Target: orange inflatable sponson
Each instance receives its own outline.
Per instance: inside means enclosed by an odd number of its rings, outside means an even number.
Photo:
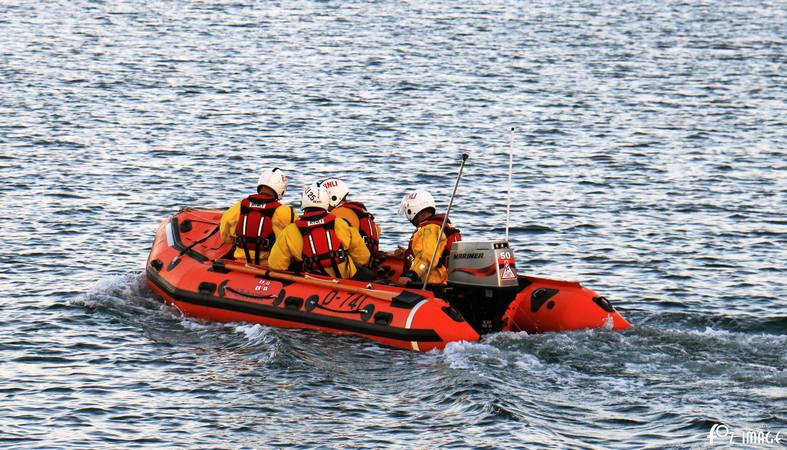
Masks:
[[[581,286],[578,282],[553,280],[528,276],[520,277],[520,285],[522,289],[508,308],[504,316],[504,331],[524,331],[531,333],[567,331],[594,328],[605,328],[613,330],[625,330],[631,325],[618,313],[607,299]]]
[[[146,266],[147,282],[152,291],[185,315],[216,321],[259,323],[276,327],[317,329],[327,332],[359,335],[385,345],[421,351],[442,348],[451,341],[478,341],[481,333],[505,330],[530,332],[563,331],[591,328],[625,329],[629,325],[604,298],[576,283],[520,276],[518,287],[493,292],[483,288],[452,286],[435,286],[425,290],[331,278],[317,275],[273,271],[241,261],[223,258],[232,253],[232,245],[223,243],[217,230],[222,211],[187,209],[160,223]],[[401,274],[402,260],[389,258],[382,264],[385,276],[394,280]]]
[[[216,229],[222,212],[187,209],[160,224],[147,264],[147,285],[158,295],[186,315],[223,322],[248,322],[280,327],[317,329],[334,333],[349,333],[363,336],[386,345],[421,351],[442,348],[450,341],[476,341],[480,335],[446,302],[428,291],[330,278],[317,275],[300,276],[284,272],[274,272],[239,261],[221,259],[233,249],[231,245],[222,242]]]

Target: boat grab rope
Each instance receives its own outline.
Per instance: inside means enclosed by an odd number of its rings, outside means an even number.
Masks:
[[[257,299],[261,299],[276,298],[276,297],[277,296],[268,294],[259,296],[250,294],[247,294],[234,289],[230,287],[226,287],[225,290],[240,296]]]
[[[337,313],[347,313],[352,314],[356,313],[363,314],[368,314],[369,312],[368,310],[364,308],[360,309],[346,310],[347,311],[341,310],[339,310],[327,307],[318,303],[314,303],[314,307],[322,309],[332,312]]]
[[[193,243],[180,252],[178,256],[179,257],[187,253],[191,250],[196,246],[204,242],[214,235],[221,228],[217,225],[208,235],[197,241]]]
[[[313,305],[314,307],[336,313],[347,314],[368,314],[369,310],[365,308],[356,309],[350,310],[341,310],[330,308],[315,302]],[[234,294],[244,297],[256,299],[265,299],[276,298],[277,295],[268,294],[259,296],[245,293],[234,289],[230,287],[226,287],[225,290]]]
[[[196,223],[199,223],[211,225],[216,225],[216,221],[214,220],[204,219],[206,220],[200,220],[192,218],[188,218],[183,221],[187,221],[185,220]]]

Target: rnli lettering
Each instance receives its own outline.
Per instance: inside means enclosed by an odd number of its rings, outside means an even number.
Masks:
[[[484,258],[484,253],[460,253],[453,255],[454,260],[455,259],[480,259]]]
[[[326,188],[330,188],[335,187],[337,186],[337,182],[335,180],[331,180],[321,184]]]

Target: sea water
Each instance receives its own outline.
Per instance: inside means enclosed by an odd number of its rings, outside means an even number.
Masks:
[[[787,154],[787,5],[784,1],[428,2],[89,1],[78,0],[0,3],[0,296],[0,446],[6,448],[696,448],[742,445],[746,431],[787,435]],[[365,202],[383,228],[382,247],[405,245],[413,226],[394,213],[404,193],[427,188],[446,209],[463,151],[470,155],[452,208],[452,220],[468,239],[499,239],[505,235],[509,151],[513,151],[510,238],[521,273],[578,281],[610,299],[634,326],[623,332],[600,330],[545,334],[499,333],[424,354],[383,347],[362,338],[239,323],[219,324],[183,317],[145,288],[143,270],[158,222],[184,207],[225,208],[254,190],[259,169],[278,166],[290,176],[284,202],[297,206],[300,185],[334,175],[351,186],[351,198]],[[783,447],[787,436],[760,445]]]

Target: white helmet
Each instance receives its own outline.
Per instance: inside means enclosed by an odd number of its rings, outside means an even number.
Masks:
[[[416,215],[425,209],[428,208],[436,209],[435,202],[431,194],[424,190],[418,190],[406,195],[403,198],[398,212],[400,216],[407,217],[411,222],[415,217]]]
[[[327,210],[329,206],[329,198],[327,190],[319,183],[312,183],[304,186],[303,192],[301,198],[301,209],[312,208],[318,208]]]
[[[329,198],[329,206],[334,209],[340,202],[344,200],[349,193],[349,190],[344,182],[336,178],[329,178],[320,183],[327,190]]]
[[[277,194],[277,198],[281,199],[287,187],[287,177],[281,169],[277,168],[266,169],[261,172],[258,181],[258,190],[260,186],[266,186],[272,189]]]

